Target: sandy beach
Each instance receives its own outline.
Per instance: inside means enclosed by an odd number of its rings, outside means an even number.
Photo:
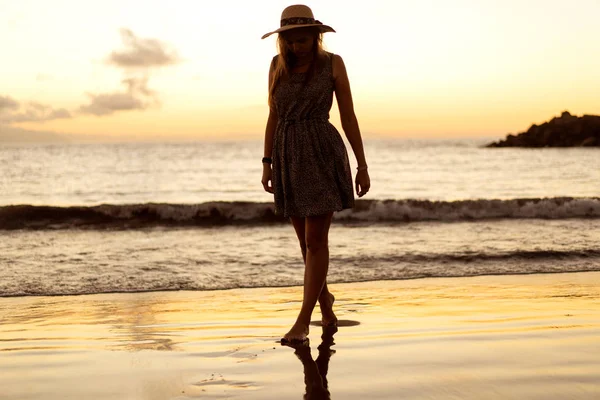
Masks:
[[[334,399],[600,399],[600,272],[580,273],[406,280],[332,285],[341,326],[337,332],[327,331],[316,325],[311,327],[310,347],[289,348],[276,342],[293,321],[301,296],[301,287],[188,292],[159,292],[73,296],[0,298],[0,382],[3,399],[211,399],[300,399],[308,393],[308,398],[327,398],[325,385]],[[313,316],[315,322],[321,318],[317,310]]]

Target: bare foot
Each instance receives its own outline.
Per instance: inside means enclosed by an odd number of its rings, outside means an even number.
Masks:
[[[335,326],[337,325],[337,318],[333,311],[333,305],[335,301],[334,294],[328,293],[324,295],[319,299],[320,308],[322,316],[322,324],[324,327]]]
[[[303,342],[307,340],[309,332],[309,327],[300,323],[296,323],[291,329],[288,333],[286,333],[282,339],[282,343],[287,342]]]

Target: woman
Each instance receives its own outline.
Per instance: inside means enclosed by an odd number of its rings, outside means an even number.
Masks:
[[[270,109],[265,135],[262,184],[265,190],[274,194],[275,213],[290,218],[299,240],[305,266],[303,304],[295,323],[282,339],[282,343],[303,341],[307,339],[312,311],[319,301],[323,326],[336,326],[337,319],[333,311],[334,296],[329,291],[326,280],[329,259],[328,234],[333,212],[354,207],[352,176],[345,145],[339,133],[328,120],[334,92],[338,102],[343,129],[356,157],[358,165],[355,183],[357,195],[361,197],[369,191],[370,183],[359,127],[354,111],[348,77],[341,57],[324,51],[322,47],[322,33],[336,31],[316,20],[308,6],[296,5],[286,8],[282,14],[280,28],[263,36],[263,39],[274,33],[278,33],[279,54],[273,58],[269,73],[269,103]]]

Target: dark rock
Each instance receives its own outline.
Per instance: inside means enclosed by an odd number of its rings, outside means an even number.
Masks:
[[[568,111],[564,111],[560,117],[556,117],[540,125],[533,124],[527,131],[516,135],[510,134],[503,140],[491,143],[485,147],[574,147],[578,146],[595,147],[600,147],[600,116],[590,115],[586,115],[579,117],[571,115]]]

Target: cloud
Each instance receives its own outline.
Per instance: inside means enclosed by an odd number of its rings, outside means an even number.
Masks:
[[[0,96],[0,115],[5,110],[18,109],[19,107],[19,103],[13,99],[7,96]]]
[[[145,67],[143,68],[167,66],[178,63],[179,57],[175,50],[169,49],[167,45],[156,39],[146,39],[138,38],[130,29],[122,28],[120,31],[123,42],[127,48],[121,51],[114,51],[110,54],[108,62],[119,67],[128,68]]]
[[[120,31],[123,42],[126,48],[124,50],[111,52],[108,59],[108,63],[126,70],[129,76],[120,82],[125,86],[125,90],[99,94],[87,93],[91,100],[90,104],[84,105],[78,109],[81,113],[99,116],[107,116],[119,111],[144,110],[154,105],[159,104],[158,93],[148,88],[149,69],[177,64],[180,60],[175,50],[170,49],[167,45],[156,39],[138,38],[130,29],[122,28]],[[144,68],[143,72],[138,70]]]
[[[99,116],[107,116],[119,111],[144,110],[152,106],[160,104],[157,93],[148,87],[148,75],[151,69],[177,64],[180,60],[177,52],[157,39],[139,38],[131,30],[124,28],[120,31],[125,48],[124,50],[110,52],[108,63],[124,69],[128,77],[122,80],[123,90],[99,94],[87,93],[91,100],[89,104],[78,107],[77,112]],[[56,109],[48,105],[36,102],[28,102],[24,106],[9,96],[0,96],[0,123],[8,124],[22,122],[41,122],[58,119],[72,118],[71,112],[64,108]],[[40,73],[36,76],[36,80],[40,82],[53,79],[52,76]]]
[[[147,87],[148,78],[129,78],[122,80],[122,83],[126,85],[129,92],[138,93],[147,96],[154,96],[155,92],[151,90]]]
[[[17,101],[7,96],[0,96],[0,121],[9,124],[19,122],[41,122],[58,119],[72,118],[72,116],[70,112],[64,108],[54,109],[53,107],[36,102],[28,102],[25,106],[21,106]]]
[[[103,116],[112,114],[117,111],[136,110],[143,110],[158,103],[156,93],[147,87],[148,78],[129,78],[122,80],[122,84],[127,87],[126,91],[98,94],[87,93],[91,98],[91,103],[80,107],[79,111],[86,114],[92,114],[98,116]]]
[[[158,93],[148,88],[149,69],[177,64],[180,60],[175,50],[169,49],[167,45],[156,39],[145,39],[137,37],[131,30],[123,28],[120,30],[122,39],[126,49],[119,51],[114,51],[109,55],[108,63],[126,70],[129,76],[120,82],[125,86],[125,90],[99,94],[87,93],[91,100],[90,104],[84,105],[79,108],[79,112],[99,116],[107,116],[119,111],[144,110],[154,105],[159,105]],[[134,71],[143,67],[144,71]]]
[[[38,143],[50,143],[65,142],[68,140],[66,136],[53,131],[41,131],[31,130],[0,124],[0,143],[29,143],[33,142]]]

